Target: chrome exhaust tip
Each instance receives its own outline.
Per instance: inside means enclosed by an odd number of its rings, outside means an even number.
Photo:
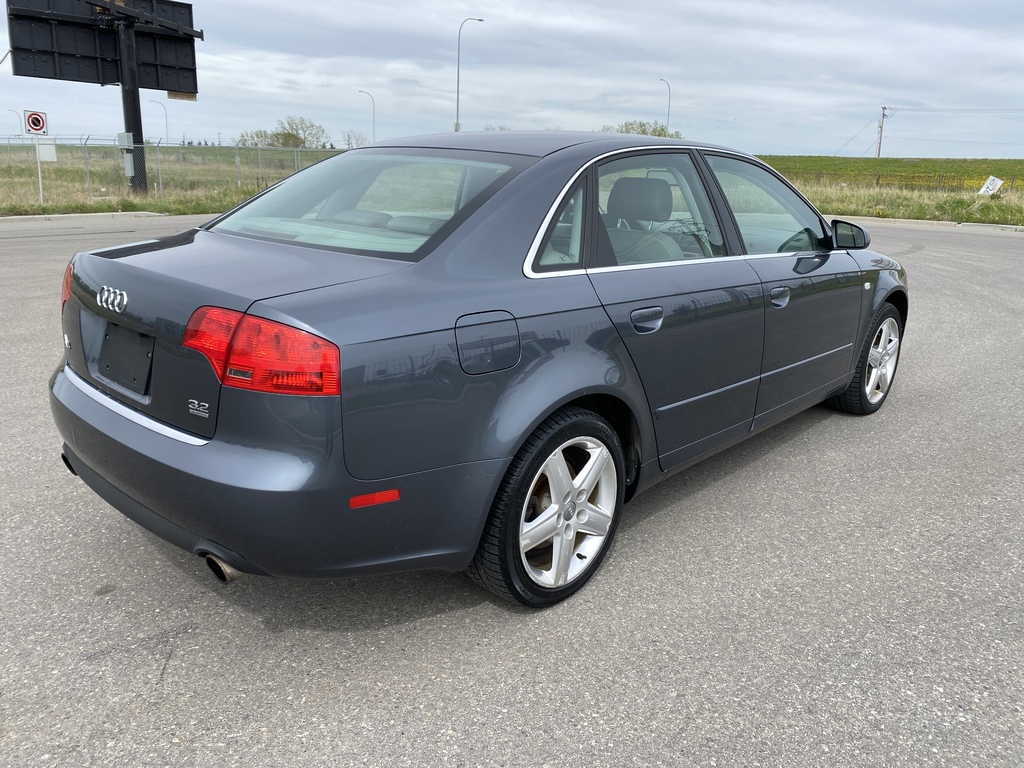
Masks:
[[[244,573],[232,567],[219,558],[211,554],[206,554],[205,559],[206,563],[215,577],[221,582],[226,584],[236,581],[244,576]]]

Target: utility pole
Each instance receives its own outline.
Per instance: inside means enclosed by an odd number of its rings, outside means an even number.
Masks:
[[[884,124],[886,117],[891,117],[894,111],[890,108],[886,106],[882,106],[882,111],[878,127],[878,134],[876,148],[876,158],[880,158],[881,147],[883,138]]]

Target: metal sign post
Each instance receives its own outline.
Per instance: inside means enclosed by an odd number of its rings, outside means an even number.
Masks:
[[[42,160],[39,140],[39,136],[43,136],[47,135],[47,122],[45,113],[33,110],[25,110],[23,114],[24,118],[24,129],[27,134],[34,136],[36,160],[37,160],[37,172],[40,206],[44,205],[43,181],[42,183],[41,164]]]

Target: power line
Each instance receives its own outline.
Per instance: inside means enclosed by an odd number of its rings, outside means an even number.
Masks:
[[[947,113],[980,114],[1015,113],[1024,113],[1024,108],[929,108],[907,107],[890,107],[894,111],[920,112],[933,113]]]
[[[865,130],[875,122],[876,118],[873,116],[870,120],[849,139],[832,154],[839,155],[841,151],[847,147],[851,143]]]
[[[1024,143],[1014,142],[993,142],[987,141],[965,140],[931,139],[919,137],[891,136],[886,137],[892,140],[908,140],[925,142],[940,143],[975,144],[1001,146],[1024,146]]]

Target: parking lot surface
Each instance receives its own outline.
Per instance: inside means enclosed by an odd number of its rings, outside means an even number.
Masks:
[[[64,468],[47,401],[47,379],[60,358],[59,281],[73,252],[180,231],[209,217],[94,216],[0,220],[0,346],[3,358],[0,463],[0,765],[7,766],[797,766],[1019,766],[1024,764],[1024,417],[1024,233],[998,229],[869,221],[875,249],[901,260],[910,273],[910,318],[894,389],[879,415],[857,419],[819,406],[681,473],[628,505],[609,557],[591,583],[576,597],[540,613],[498,601],[459,574],[435,573],[317,582],[248,578],[227,587],[215,580],[201,560],[160,541],[118,514]]]

